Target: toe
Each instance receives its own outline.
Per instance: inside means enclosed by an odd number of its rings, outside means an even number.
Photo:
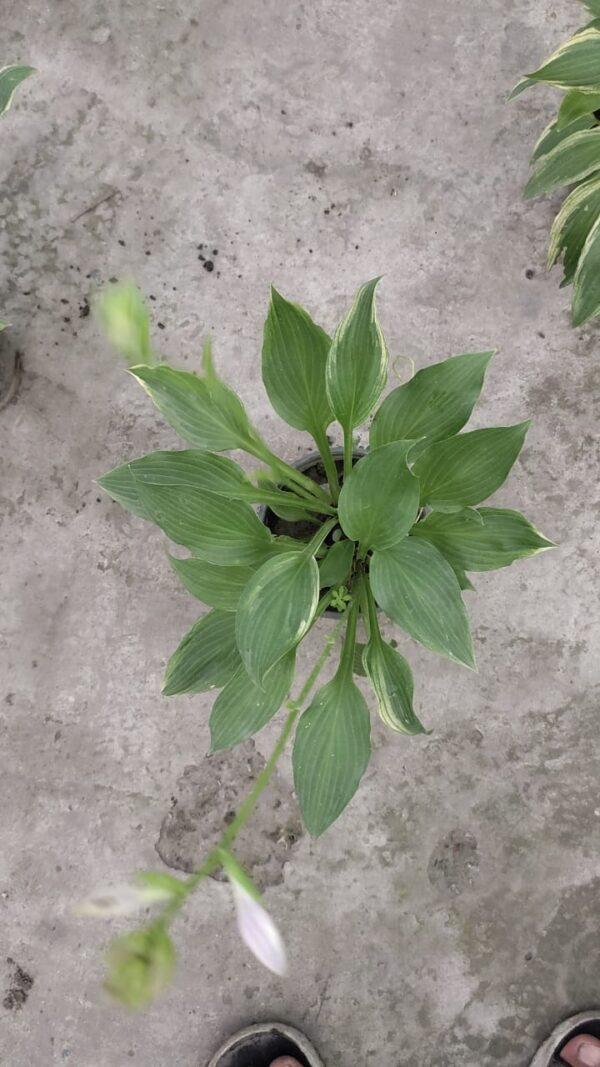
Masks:
[[[299,1061],[292,1057],[287,1055],[282,1057],[278,1057],[276,1060],[272,1062],[271,1067],[301,1067]]]
[[[584,1034],[577,1036],[569,1041],[560,1052],[560,1056],[563,1061],[571,1067],[600,1067],[600,1042],[597,1038]]]

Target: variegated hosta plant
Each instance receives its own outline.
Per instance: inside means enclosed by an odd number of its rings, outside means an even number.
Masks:
[[[572,186],[552,226],[547,262],[548,269],[562,259],[564,276],[560,287],[573,283],[572,320],[574,326],[578,326],[600,313],[600,91],[600,0],[582,0],[593,18],[550,56],[538,69],[521,79],[511,94],[513,98],[534,84],[545,83],[559,88],[564,94],[556,119],[546,127],[536,145],[532,158],[533,172],[525,189],[525,196],[530,198],[567,186]]]
[[[230,747],[255,734],[285,706],[286,715],[275,751],[250,795],[198,872],[186,881],[147,871],[137,889],[141,904],[164,899],[163,909],[148,927],[118,941],[111,955],[110,989],[130,1004],[148,1000],[170,975],[173,953],[166,926],[204,875],[223,864],[254,919],[240,919],[240,930],[260,959],[279,971],[283,950],[248,880],[231,855],[231,847],[292,733],[295,788],[305,824],[312,835],[320,835],[339,816],[356,791],[371,754],[369,704],[354,676],[363,675],[374,708],[389,729],[409,736],[425,732],[413,706],[413,678],[408,662],[382,631],[385,617],[428,649],[473,669],[474,653],[462,591],[472,588],[467,573],[501,568],[552,545],[519,512],[482,505],[506,479],[522,448],[529,423],[462,432],[480,393],[492,352],[461,354],[420,370],[409,382],[394,389],[377,408],[387,377],[388,350],[375,312],[376,279],[364,285],[331,338],[303,309],[273,290],[265,326],[262,359],[263,382],[274,408],[292,427],[310,433],[319,450],[326,475],[321,484],[274,455],[231,388],[217,376],[207,345],[200,374],[179,370],[153,359],[146,313],[137,291],[127,286],[108,289],[99,308],[110,338],[132,363],[129,369],[188,448],[157,452],[126,462],[99,480],[105,490],[132,513],[157,525],[188,554],[170,556],[174,572],[189,592],[208,606],[171,656],[163,685],[166,696],[219,690],[209,719],[213,751]],[[339,610],[339,622],[321,623],[325,646],[298,696],[292,700],[298,646],[333,603]],[[251,505],[261,503],[288,520],[303,519],[304,538],[273,534]],[[307,698],[340,631],[341,650],[333,678]],[[353,432],[374,413],[368,453],[356,459]],[[332,455],[326,431],[335,420],[343,432],[343,460]],[[222,452],[241,450],[259,465],[248,471]],[[366,644],[357,644],[358,623],[366,630]]]

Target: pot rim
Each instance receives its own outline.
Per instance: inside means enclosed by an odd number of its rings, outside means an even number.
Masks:
[[[221,1046],[208,1063],[207,1067],[220,1067],[220,1061],[225,1054],[234,1050],[241,1042],[254,1035],[261,1035],[275,1032],[293,1042],[308,1061],[310,1067],[324,1067],[323,1062],[312,1044],[305,1035],[294,1027],[284,1023],[274,1022],[253,1024],[239,1031],[227,1039]]]

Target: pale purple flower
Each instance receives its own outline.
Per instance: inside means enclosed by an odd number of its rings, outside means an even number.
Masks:
[[[287,968],[287,958],[284,944],[278,930],[269,914],[259,901],[234,877],[230,881],[236,908],[238,929],[243,940],[252,953],[266,968],[279,975],[285,975]]]

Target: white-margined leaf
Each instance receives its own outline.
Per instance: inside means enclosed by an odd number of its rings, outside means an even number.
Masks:
[[[579,326],[600,312],[600,217],[598,217],[588,234],[579,259],[573,282],[573,292],[572,321],[574,326]]]
[[[385,383],[387,371],[387,349],[377,316],[375,302],[375,289],[379,279],[375,279],[360,287],[351,308],[336,330],[329,352],[326,368],[326,378],[327,392],[331,409],[345,431],[350,431],[366,419],[377,402]]]
[[[35,68],[23,65],[14,64],[3,67],[0,71],[0,116],[6,112],[10,107],[15,90],[26,78],[36,72]]]
[[[217,566],[205,560],[196,558],[180,558],[169,556],[170,563],[188,592],[209,606],[226,611],[236,611],[241,593],[256,569],[246,566]]]
[[[370,432],[370,443],[372,448],[403,439],[417,439],[436,440],[456,434],[467,422],[481,391],[487,367],[494,351],[469,353],[452,357],[418,371],[411,380],[393,390],[384,400],[375,415]]]
[[[236,643],[235,630],[235,617],[233,613],[214,610],[197,621],[184,637],[168,662],[163,687],[163,694],[167,696],[192,692],[203,692],[226,685],[240,666],[240,658]]]
[[[319,589],[319,573],[317,564],[313,556],[304,551],[286,553],[270,559],[259,568],[244,590],[239,602],[236,618],[238,646],[246,669],[253,680],[261,686],[268,671],[288,652],[297,645],[309,628],[317,608]]]
[[[375,449],[359,460],[343,483],[339,499],[339,519],[343,530],[351,540],[359,542],[365,548],[386,548],[400,540],[406,535],[415,521],[419,507],[419,484],[406,465],[407,442],[397,441]]]
[[[584,180],[588,176],[600,169],[600,129],[594,128],[573,133],[560,142],[557,146],[539,159],[524,191],[525,198],[531,198],[551,191],[556,188]]]
[[[262,376],[265,387],[275,410],[291,426],[314,434],[326,429],[333,419],[325,387],[325,370],[331,339],[311,318],[303,308],[286,300],[272,287],[268,316],[265,323],[262,357]]]
[[[583,92],[576,90],[570,90],[564,97],[561,103],[556,122],[557,129],[561,130],[577,119],[583,116],[594,117],[593,113],[600,108],[600,92]]]
[[[294,649],[280,659],[267,673],[261,687],[248,674],[244,666],[240,665],[235,674],[225,686],[214,703],[210,719],[211,751],[215,751],[232,747],[257,733],[273,718],[288,696],[294,677],[296,653]]]
[[[468,621],[458,582],[451,566],[434,546],[423,539],[408,537],[390,549],[374,553],[370,565],[370,582],[376,602],[390,618],[424,646],[468,667],[474,668],[473,650]]]
[[[133,366],[130,371],[144,387],[166,420],[183,439],[198,448],[219,451],[231,449],[246,449],[254,444],[256,438],[242,403],[233,391],[215,376],[210,363],[210,372],[201,377],[185,371],[175,370],[165,364],[154,366]]]
[[[367,675],[376,695],[379,716],[386,726],[395,731],[411,735],[421,734],[426,732],[414,711],[413,704],[413,678],[409,664],[401,655],[378,635],[372,634],[363,654],[363,661]]]
[[[480,508],[481,524],[474,522],[462,512],[451,514],[432,513],[414,527],[411,536],[428,539],[452,565],[465,571],[487,571],[507,566],[516,560],[530,556],[540,551],[553,547],[553,543],[547,539],[520,513],[506,508]]]
[[[251,566],[261,563],[268,555],[273,542],[270,533],[247,503],[200,491],[189,486],[169,486],[138,482],[138,494],[146,513],[166,534],[171,540],[188,548],[196,555],[220,566],[240,565]]]
[[[531,80],[546,82],[566,91],[573,89],[585,91],[600,91],[600,31],[594,27],[589,27],[580,31],[559,47],[538,69],[526,76]]]
[[[564,285],[573,279],[587,237],[600,214],[600,176],[596,175],[587,181],[575,187],[565,200],[553,223],[548,254],[548,269],[563,255]]]
[[[430,445],[413,465],[413,472],[421,483],[421,503],[476,505],[491,495],[505,480],[520,452],[529,426],[529,420],[512,426],[487,428],[458,435]]]
[[[588,130],[598,124],[594,115],[584,115],[559,129],[555,120],[546,126],[535,145],[531,158],[532,164],[555,148],[563,141],[572,134],[584,130]]]

